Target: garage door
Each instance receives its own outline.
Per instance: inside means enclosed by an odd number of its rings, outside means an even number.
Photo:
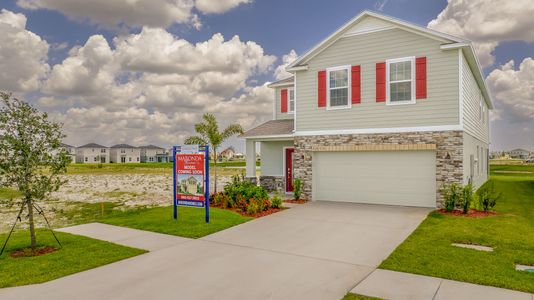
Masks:
[[[316,200],[411,206],[435,207],[436,199],[436,187],[435,176],[436,164],[434,151],[405,151],[385,152],[317,152],[313,154],[313,199]]]

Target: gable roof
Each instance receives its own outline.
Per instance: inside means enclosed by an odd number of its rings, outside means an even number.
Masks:
[[[290,77],[280,80],[273,82],[267,85],[267,86],[271,88],[285,86],[293,86],[294,84],[294,76],[290,76]]]
[[[110,147],[113,148],[124,148],[126,149],[137,148],[137,147],[126,144],[117,144]]]
[[[264,123],[256,127],[245,132],[238,137],[247,138],[253,137],[276,136],[285,136],[293,134],[294,126],[294,119],[283,119],[281,120],[272,120]]]
[[[320,53],[342,37],[357,24],[368,17],[372,17],[392,25],[390,28],[398,28],[433,39],[437,40],[443,43],[441,49],[443,50],[462,49],[473,74],[489,108],[493,108],[492,102],[484,79],[481,67],[474,49],[471,42],[468,40],[444,33],[425,27],[392,17],[367,10],[364,10],[359,14],[348,22],[336,30],[336,31],[309,50],[286,67],[286,71],[293,72],[307,69],[306,63],[315,56]],[[361,33],[374,31],[373,28],[365,31],[361,31]]]
[[[74,146],[68,144],[62,143],[60,143],[60,147],[67,148],[74,148]]]
[[[99,144],[93,143],[89,143],[82,146],[79,146],[79,148],[107,148],[109,147],[105,146]]]
[[[138,148],[149,149],[153,149],[164,150],[164,148],[151,144],[149,145],[141,146]]]

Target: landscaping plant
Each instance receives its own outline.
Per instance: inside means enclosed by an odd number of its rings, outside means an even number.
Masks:
[[[477,194],[478,205],[483,208],[484,211],[488,211],[493,209],[496,206],[497,202],[500,198],[502,196],[501,193],[497,193],[495,190],[494,183],[493,181],[490,181],[478,189]]]
[[[462,210],[464,214],[467,214],[471,205],[474,196],[473,187],[471,183],[467,184],[469,185],[465,185],[462,189],[462,195],[461,202]]]
[[[61,124],[50,121],[47,114],[39,111],[28,103],[12,97],[10,94],[0,93],[0,99],[3,106],[0,110],[0,132],[3,136],[0,140],[0,187],[14,187],[19,191],[23,198],[24,205],[20,209],[26,208],[29,224],[31,247],[34,251],[37,246],[34,221],[35,200],[44,200],[51,192],[57,191],[64,182],[59,176],[66,172],[66,167],[70,160],[66,152],[61,146],[61,141],[65,136],[62,132]]]
[[[448,186],[445,186],[442,190],[442,194],[444,198],[444,207],[447,212],[451,212],[455,209],[456,205],[460,203],[462,195],[462,190],[458,184],[457,183],[453,183]]]
[[[282,198],[281,198],[279,193],[277,191],[271,199],[271,207],[274,208],[278,209],[282,208]]]
[[[224,141],[235,135],[243,133],[243,128],[238,124],[232,124],[227,127],[220,133],[218,123],[214,115],[207,113],[202,116],[204,121],[200,123],[195,124],[195,130],[200,136],[193,136],[189,137],[185,140],[185,144],[209,145],[213,154],[214,167],[214,192],[217,193],[217,162],[218,154],[217,150]]]
[[[294,200],[299,201],[301,196],[301,193],[302,183],[300,179],[296,178],[293,183],[294,195]]]

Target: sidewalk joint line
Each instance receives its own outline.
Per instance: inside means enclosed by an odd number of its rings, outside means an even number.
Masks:
[[[444,280],[442,278],[442,281],[441,279],[437,289],[434,294],[432,298],[432,300],[434,300],[436,297],[439,291]]]

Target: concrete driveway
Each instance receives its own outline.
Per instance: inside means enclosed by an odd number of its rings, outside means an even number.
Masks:
[[[162,237],[149,233],[97,224],[78,226],[65,231],[96,237],[128,245],[147,245],[152,251],[146,254],[42,284],[0,290],[0,299],[216,299],[339,299],[374,270],[419,224],[428,213],[429,209],[338,203],[313,202],[243,224],[197,240]]]

